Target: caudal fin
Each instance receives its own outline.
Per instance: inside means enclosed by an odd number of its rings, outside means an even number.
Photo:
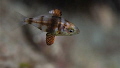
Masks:
[[[6,22],[5,22],[7,26],[8,27],[10,28],[5,30],[9,33],[11,33],[17,29],[21,28],[22,26],[27,24],[28,23],[24,22],[26,18],[25,16],[20,13],[16,11],[15,10],[12,14],[11,12],[11,16],[8,16],[11,18],[7,18],[10,20]],[[6,27],[1,27],[4,29]]]
[[[25,21],[29,18],[25,17],[22,13],[17,12],[18,17],[20,21],[19,20],[19,25],[22,26],[27,24],[27,21]]]

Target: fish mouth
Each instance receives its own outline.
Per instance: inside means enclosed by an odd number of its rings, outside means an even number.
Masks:
[[[80,31],[77,27],[76,29],[76,34],[79,34],[80,32]]]
[[[80,32],[79,28],[77,31],[77,34],[81,33]]]

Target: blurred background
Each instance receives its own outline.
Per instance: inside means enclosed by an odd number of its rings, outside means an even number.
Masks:
[[[120,68],[120,0],[0,0],[0,68]],[[46,33],[41,31],[38,29],[30,25],[28,25],[22,26],[18,24],[26,17],[33,17],[41,15],[47,15],[49,10],[55,9],[56,8],[61,10],[63,15],[62,17],[75,24],[80,30],[80,34],[72,36],[57,36],[55,40],[55,43],[51,46],[47,46],[45,42],[45,39]]]

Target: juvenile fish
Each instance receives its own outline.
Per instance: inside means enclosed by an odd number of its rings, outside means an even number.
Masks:
[[[48,45],[52,45],[54,42],[55,36],[69,36],[77,34],[79,34],[80,30],[72,23],[65,19],[61,17],[62,13],[60,10],[56,9],[50,11],[48,12],[52,15],[41,16],[30,18],[25,18],[24,23],[26,24],[30,24],[36,27],[42,31],[47,32],[46,37],[46,44]]]

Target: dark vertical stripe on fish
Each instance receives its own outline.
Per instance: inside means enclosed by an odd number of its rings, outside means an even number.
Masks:
[[[41,23],[40,21],[40,25],[39,29],[42,30],[42,27],[44,15],[43,17],[42,15],[40,19]]]
[[[33,22],[33,18],[29,18],[28,20],[28,24],[31,24]]]
[[[58,22],[57,24],[58,20],[58,17],[54,16],[52,16],[50,24],[47,29],[46,31],[52,33],[55,31],[55,27],[56,29]]]
[[[58,26],[58,30],[60,35],[61,29],[61,17],[59,17]]]

